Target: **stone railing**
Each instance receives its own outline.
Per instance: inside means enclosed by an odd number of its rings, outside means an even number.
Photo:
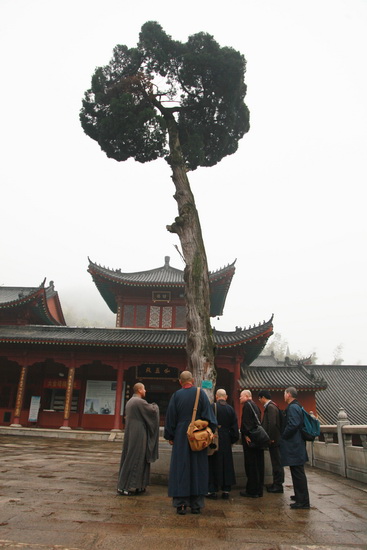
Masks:
[[[309,458],[309,463],[314,467],[329,471],[340,475],[344,477],[367,483],[367,425],[350,425],[346,413],[344,409],[340,409],[336,425],[321,425],[321,432],[323,441],[316,439],[313,443],[308,442],[307,447]]]

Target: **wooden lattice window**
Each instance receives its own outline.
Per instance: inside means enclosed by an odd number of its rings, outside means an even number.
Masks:
[[[185,328],[186,326],[186,307],[184,306],[177,306],[176,309],[175,314],[176,312],[175,318],[175,322],[174,324],[175,328]]]
[[[123,319],[122,326],[125,327],[130,327],[134,326],[134,306],[132,305],[125,305],[123,309]]]
[[[168,307],[168,306],[162,308],[162,328],[171,328],[172,326],[172,307]]]

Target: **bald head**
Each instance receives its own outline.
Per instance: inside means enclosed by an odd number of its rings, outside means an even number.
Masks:
[[[181,385],[184,385],[188,383],[193,383],[193,376],[191,372],[189,371],[182,371],[179,379]]]
[[[218,389],[216,392],[216,400],[221,400],[219,399],[226,400],[227,400],[227,396],[228,397],[225,390],[223,389]]]
[[[146,392],[144,384],[143,384],[139,382],[133,386],[134,395],[142,398],[145,397]]]

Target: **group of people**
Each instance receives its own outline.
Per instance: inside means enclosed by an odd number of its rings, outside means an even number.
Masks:
[[[206,420],[213,433],[217,430],[218,450],[209,456],[206,449],[198,452],[192,451],[188,443],[186,432],[192,416],[197,391],[191,372],[183,370],[179,380],[181,388],[172,395],[166,413],[164,437],[172,447],[168,486],[168,493],[178,514],[183,515],[190,509],[192,514],[200,514],[206,498],[217,499],[220,491],[222,499],[229,499],[231,488],[236,483],[232,451],[232,446],[241,436],[247,481],[245,490],[239,492],[241,496],[251,498],[263,497],[264,477],[264,447],[254,444],[252,433],[260,424],[269,436],[268,446],[272,467],[273,483],[265,488],[270,493],[283,493],[284,467],[289,465],[294,489],[290,506],[295,509],[306,509],[310,507],[307,481],[304,465],[308,460],[305,443],[301,434],[303,423],[302,409],[297,399],[297,390],[293,387],[286,388],[283,396],[287,406],[285,415],[272,400],[269,390],[261,390],[258,395],[264,411],[262,419],[260,409],[254,401],[250,390],[243,390],[240,395],[240,402],[243,406],[240,427],[234,408],[227,403],[227,395],[225,389],[217,389],[215,397],[215,403],[211,404],[204,390],[200,390],[196,418]],[[134,385],[134,396],[127,402],[124,441],[117,490],[118,494],[128,496],[144,493],[149,482],[150,464],[158,459],[159,413],[158,405],[145,401],[145,387],[141,382]]]

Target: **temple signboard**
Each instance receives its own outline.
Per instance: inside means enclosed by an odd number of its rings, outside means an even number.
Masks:
[[[175,367],[171,367],[164,364],[143,364],[136,367],[136,379],[162,379],[177,380],[179,376],[179,369]]]

